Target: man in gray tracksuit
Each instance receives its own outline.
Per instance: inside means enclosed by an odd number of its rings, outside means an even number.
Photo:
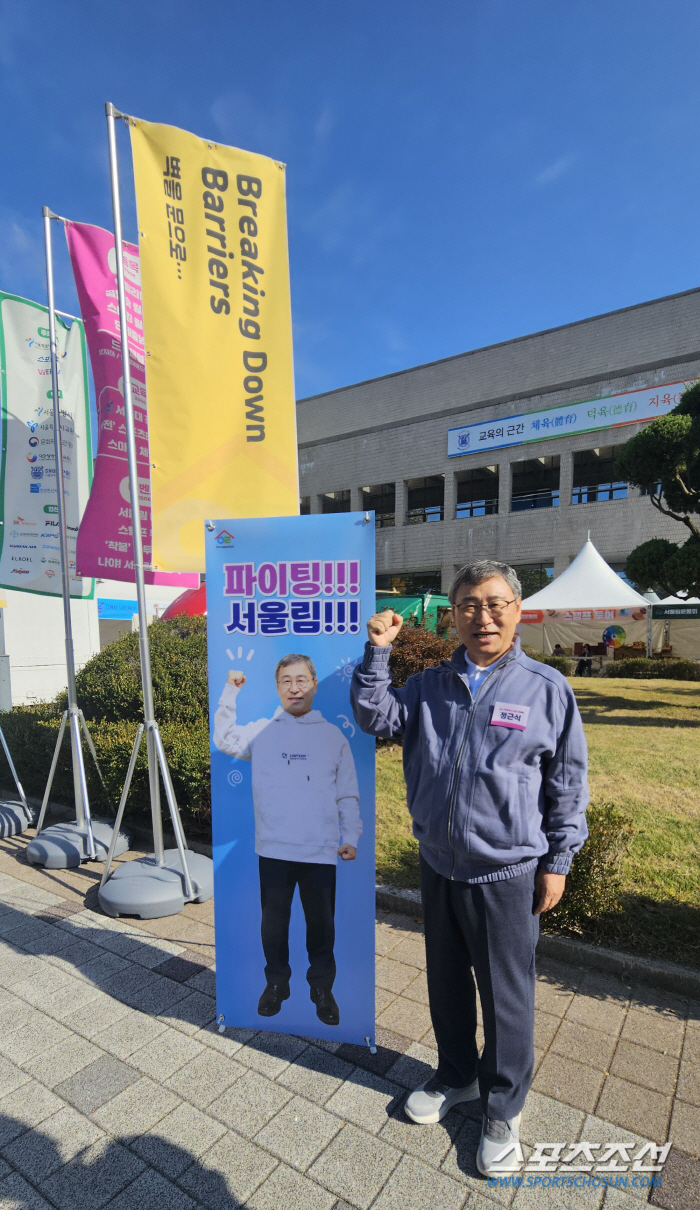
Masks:
[[[339,1025],[339,1009],[331,991],[335,979],[334,926],[337,856],[344,861],[354,861],[362,828],[359,812],[359,792],[353,756],[343,732],[311,707],[318,685],[314,664],[307,655],[291,654],[280,659],[274,675],[281,704],[273,716],[241,724],[237,717],[237,698],[247,679],[241,671],[230,671],[215,716],[214,743],[222,752],[252,763],[252,785],[255,820],[255,849],[259,859],[262,918],[261,930],[267,983],[257,1007],[261,1016],[275,1016],[290,994],[290,977],[288,933],[293,898],[297,885],[306,921],[306,939],[309,962],[307,978],[318,1018],[326,1025]]]
[[[437,1122],[458,1102],[481,1097],[484,1118],[476,1165],[486,1176],[518,1167],[520,1114],[532,1079],[535,960],[539,913],[553,907],[561,897],[572,859],[587,837],[585,810],[588,801],[586,743],[575,697],[566,679],[557,670],[524,656],[515,633],[521,610],[521,586],[513,568],[486,560],[460,569],[449,592],[453,621],[462,644],[449,659],[408,679],[405,688],[393,689],[388,664],[392,644],[403,620],[390,610],[374,615],[368,624],[369,641],[363,662],[355,669],[351,689],[354,715],[361,729],[377,736],[402,735],[408,805],[419,844],[429,1000],[438,1051],[437,1074],[408,1098],[405,1110],[414,1122]],[[476,1045],[476,995],[472,967],[481,1000],[485,1043],[480,1057]]]

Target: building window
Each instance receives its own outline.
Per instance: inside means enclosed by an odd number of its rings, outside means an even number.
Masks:
[[[521,511],[539,508],[557,507],[560,502],[559,491],[560,457],[557,455],[520,461],[512,464],[512,486],[511,511]]]
[[[523,600],[525,600],[553,581],[554,577],[554,568],[553,563],[544,562],[525,565],[515,566],[514,569],[521,583]]]
[[[350,489],[326,493],[320,495],[322,510],[323,514],[349,512],[350,510]]]
[[[490,466],[459,472],[456,476],[456,485],[457,495],[455,517],[464,518],[491,515],[498,513],[499,479],[498,466]]]
[[[615,478],[615,446],[573,452],[573,467],[572,504],[581,504],[627,498],[628,483]]]
[[[304,497],[300,498],[299,505],[299,512],[302,516],[306,515],[310,515],[310,499],[309,495]]]
[[[408,523],[413,524],[443,520],[444,514],[444,475],[436,475],[423,478],[407,480],[408,511]]]
[[[398,595],[411,595],[428,592],[441,593],[441,571],[428,571],[424,572],[381,574],[376,575],[376,589],[385,592],[392,592]]]
[[[366,511],[375,511],[375,528],[390,527],[395,526],[395,483],[385,483],[362,488],[362,508]]]

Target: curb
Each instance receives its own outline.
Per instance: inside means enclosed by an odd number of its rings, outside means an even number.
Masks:
[[[584,966],[617,975],[627,982],[632,981],[651,987],[684,995],[700,1000],[700,970],[658,960],[649,959],[600,946],[596,946],[552,933],[541,933],[537,948],[540,955],[577,966]],[[376,907],[417,919],[424,918],[419,890],[394,888],[376,885]]]

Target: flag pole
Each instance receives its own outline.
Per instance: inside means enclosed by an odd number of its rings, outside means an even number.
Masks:
[[[81,726],[82,716],[77,704],[73,635],[70,596],[70,577],[65,500],[65,489],[59,391],[52,247],[51,222],[56,215],[45,205],[42,210],[44,229],[52,391],[55,458],[55,474],[58,514],[68,698],[68,708],[64,715],[69,731],[71,744],[76,820],[79,831],[87,831],[87,858],[95,861],[96,853],[89,802],[85,766],[81,740]],[[47,784],[36,834],[41,831],[48,804],[52,778]]]
[[[113,915],[134,911],[143,916],[157,917],[180,911],[185,901],[208,898],[209,871],[205,868],[202,876],[198,870],[203,858],[188,851],[155,713],[149,642],[134,419],[123,260],[123,239],[115,120],[128,118],[108,102],[105,106],[107,124],[120,330],[121,338],[122,378],[133,539],[134,571],[137,596],[139,625],[139,643],[152,822],[155,855],[119,868],[109,880],[113,852],[110,848],[99,891],[99,900],[104,910]],[[181,868],[165,853],[160,801],[159,773],[162,777]],[[142,733],[138,731],[115,826],[115,834],[120,824]],[[178,895],[165,896],[163,873],[171,875],[170,883],[178,882]],[[191,879],[190,866],[197,867],[196,888]]]

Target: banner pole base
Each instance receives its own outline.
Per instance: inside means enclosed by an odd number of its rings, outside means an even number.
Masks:
[[[157,758],[156,779],[159,771],[165,788],[177,848],[159,851],[120,865],[110,872],[114,854],[110,851],[98,894],[98,902],[105,913],[113,917],[124,915],[155,919],[180,913],[187,902],[204,902],[213,896],[213,863],[210,858],[187,849],[166,757],[157,723],[151,720],[138,728],[115,824],[115,835],[120,825],[144,731],[149,735]],[[159,794],[158,781],[155,786],[151,783],[150,792]],[[159,837],[162,846],[162,827]]]
[[[90,812],[84,756],[80,731],[85,735],[101,781],[104,786],[95,748],[82,712],[77,707],[69,708],[62,717],[34,838],[27,847],[26,854],[30,864],[52,869],[74,868],[88,861],[104,861],[111,849],[118,856],[130,848],[129,835],[107,821],[93,819]],[[76,821],[64,821],[45,828],[44,823],[56,770],[65,733],[70,728],[76,804]],[[82,813],[78,808],[78,795],[82,800]]]
[[[9,799],[0,799],[0,839],[23,833],[35,822],[35,811],[29,807],[3,732],[0,726],[0,741],[12,775],[19,797],[19,803]]]

